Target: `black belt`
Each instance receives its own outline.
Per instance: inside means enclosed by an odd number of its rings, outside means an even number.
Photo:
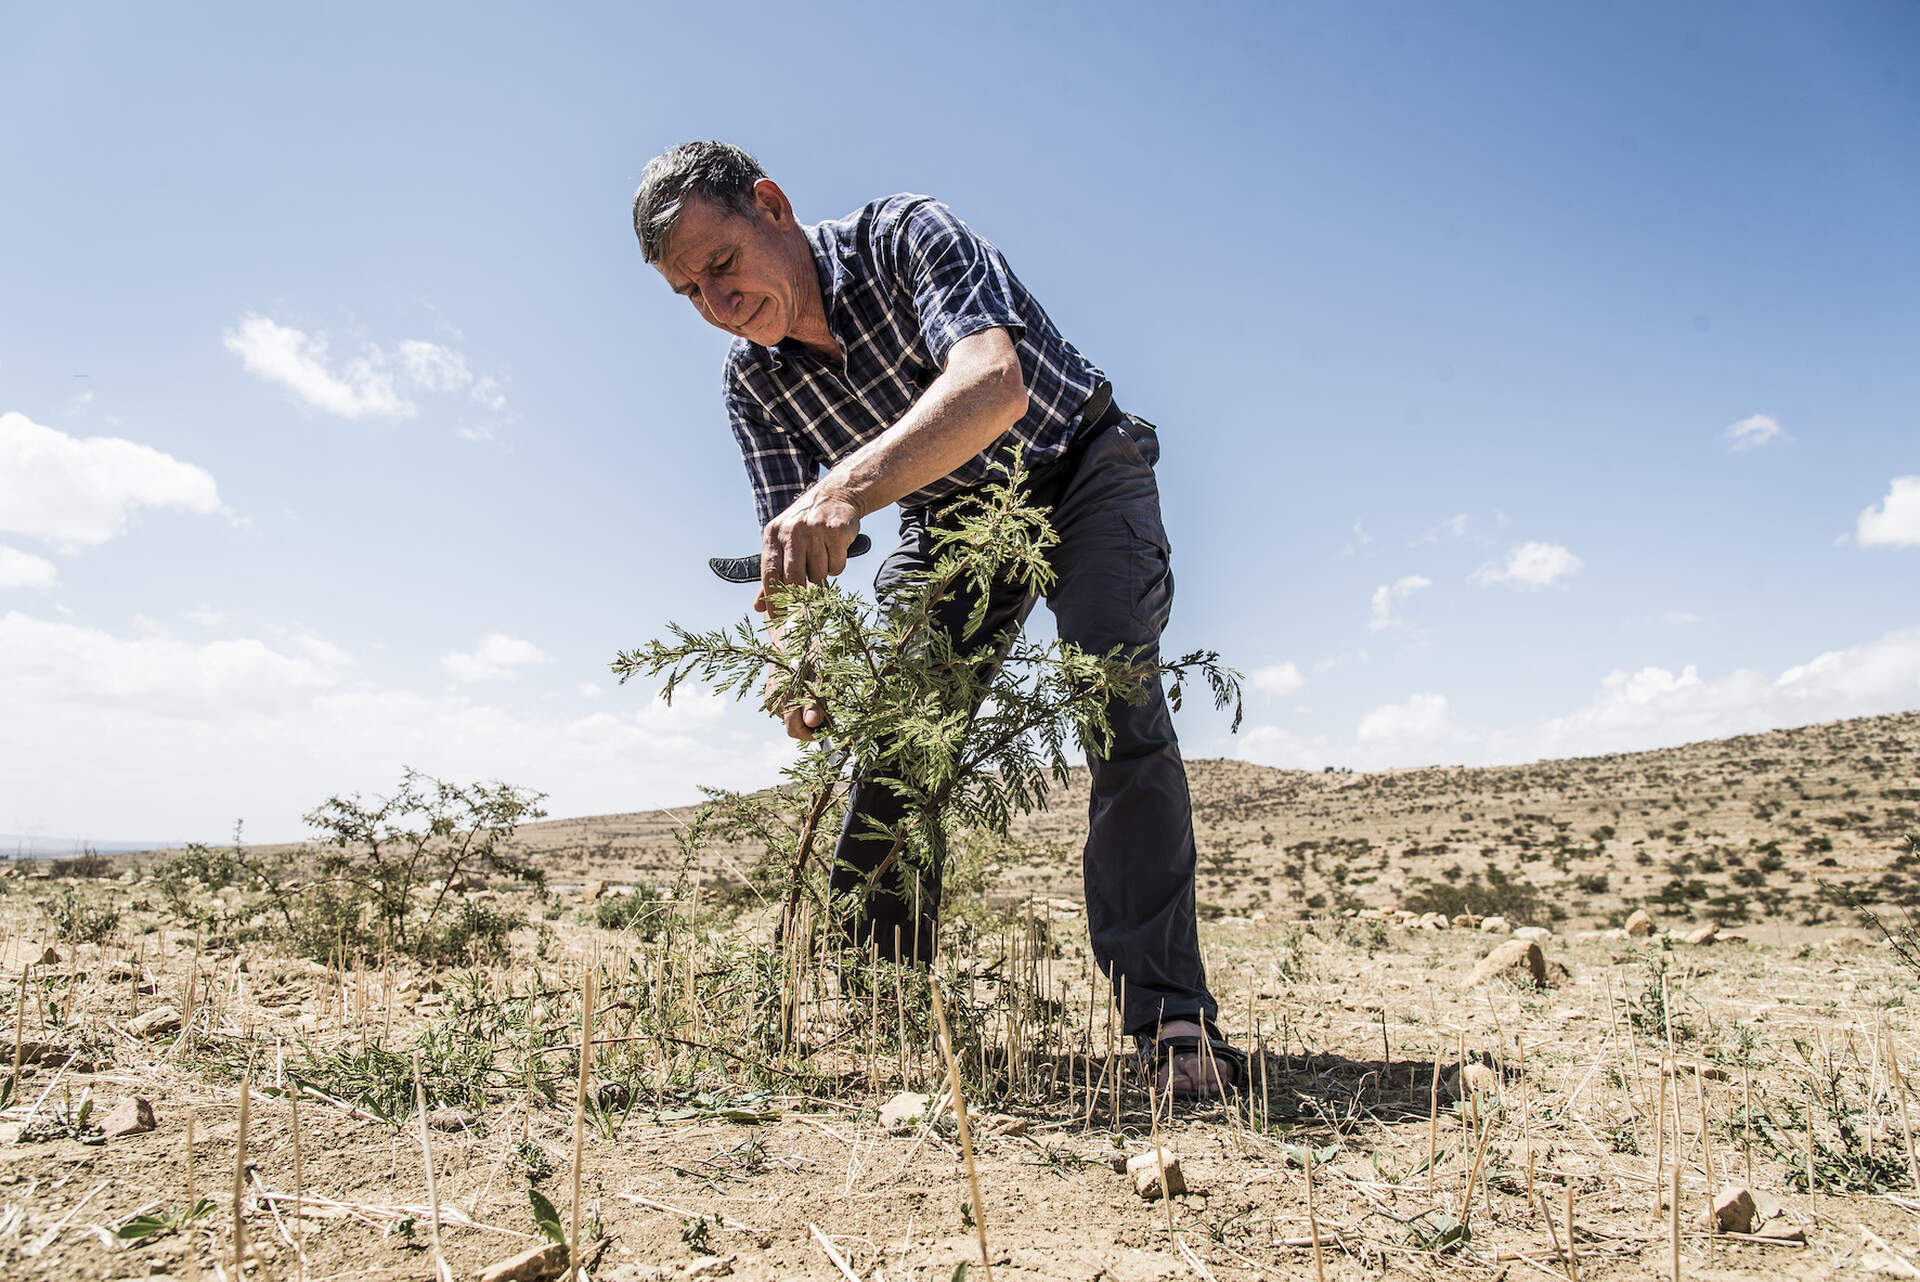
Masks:
[[[1114,401],[1111,383],[1103,381],[1083,404],[1080,413],[1081,422],[1065,449],[1057,458],[1035,467],[1029,475],[1029,493],[1041,506],[1051,506],[1059,500],[1092,442],[1109,429],[1127,423],[1128,417]]]

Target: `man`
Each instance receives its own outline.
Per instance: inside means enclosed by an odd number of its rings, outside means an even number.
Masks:
[[[1154,428],[1116,408],[1103,374],[1062,338],[995,249],[931,198],[901,195],[873,201],[842,220],[801,226],[786,196],[747,153],[722,142],[691,142],[649,162],[634,200],[634,225],[645,259],[712,324],[736,336],[725,365],[725,401],[749,474],[763,535],[760,610],[774,584],[818,583],[841,572],[862,519],[891,503],[901,504],[901,544],[882,564],[875,586],[883,595],[932,562],[930,526],[951,499],[996,477],[991,464],[1023,445],[1034,501],[1048,507],[1060,541],[1051,555],[1057,583],[1047,597],[1062,638],[1099,654],[1119,645],[1152,658],[1170,611],[1173,588],[1152,465],[1159,455]],[[1194,901],[1195,846],[1186,776],[1162,690],[1155,681],[1144,705],[1113,704],[1111,750],[1091,765],[1090,830],[1084,856],[1089,928],[1096,959],[1124,997],[1123,1026],[1158,1058],[1159,1085],[1188,1096],[1244,1086],[1245,1058],[1218,1034],[1197,943]],[[928,958],[938,904],[936,883],[911,903],[897,890],[871,890],[852,929],[857,942]],[[836,856],[833,889],[852,889],[876,869],[888,843],[871,838],[867,817],[890,823],[902,812],[890,789],[869,779],[855,786]],[[984,637],[1021,625],[1033,600],[1010,586],[991,595]],[[789,735],[804,740],[825,723],[826,708],[781,708]],[[942,621],[957,633],[965,608]]]

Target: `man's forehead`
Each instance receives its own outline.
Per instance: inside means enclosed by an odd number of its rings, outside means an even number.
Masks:
[[[714,257],[738,244],[744,219],[697,196],[688,198],[665,241],[661,261],[669,275],[688,276],[706,268]]]

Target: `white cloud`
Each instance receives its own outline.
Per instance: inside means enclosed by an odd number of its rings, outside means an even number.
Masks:
[[[1297,692],[1304,686],[1305,680],[1296,664],[1290,661],[1255,669],[1248,677],[1248,685],[1254,690],[1267,695],[1284,696]]]
[[[1359,742],[1382,741],[1398,742],[1411,741],[1431,742],[1451,735],[1449,702],[1444,696],[1433,693],[1416,693],[1403,705],[1388,704],[1375,709],[1363,718],[1356,729],[1355,736]]]
[[[693,803],[700,785],[764,787],[793,750],[773,720],[689,687],[669,707],[642,685],[629,684],[584,716],[562,713],[531,695],[525,707],[475,699],[458,689],[432,693],[376,685],[338,647],[320,637],[232,636],[182,641],[153,624],[123,634],[15,612],[0,614],[0,767],[0,831],[68,837],[216,839],[245,817],[251,840],[287,840],[301,835],[300,817],[330,793],[389,791],[406,765],[456,781],[499,779],[553,793],[547,809],[559,817]]]
[[[337,371],[329,366],[327,340],[254,314],[244,315],[237,329],[227,331],[223,339],[225,347],[239,356],[248,371],[285,387],[313,408],[349,419],[376,417],[399,419],[415,416],[417,407],[398,392],[388,359],[377,347],[369,345],[366,355],[348,360]]]
[[[1488,563],[1480,567],[1471,577],[1472,582],[1482,585],[1501,585],[1530,590],[1546,587],[1558,580],[1576,574],[1583,566],[1581,559],[1561,545],[1529,541],[1511,548],[1503,564]]]
[[[57,569],[50,561],[0,544],[0,589],[26,588],[45,589],[53,587],[57,581]]]
[[[604,688],[596,682],[581,682],[576,684],[576,693],[585,698],[597,698],[604,694]]]
[[[402,384],[432,395],[466,394],[476,403],[495,412],[505,409],[506,399],[496,379],[476,373],[462,352],[427,340],[409,339],[399,341],[392,356],[375,344],[366,344],[362,355],[335,366],[329,359],[329,340],[251,313],[224,335],[224,345],[241,358],[248,371],[285,387],[311,407],[340,417],[404,419],[416,416],[420,407],[402,391]],[[461,429],[467,439],[489,439],[490,430]]]
[[[464,683],[510,679],[517,675],[515,669],[523,666],[549,662],[549,657],[531,642],[493,632],[483,637],[472,652],[455,652],[444,655],[441,660],[442,668],[455,680]]]
[[[1920,626],[1893,631],[1875,641],[1822,654],[1771,677],[1757,670],[1739,670],[1713,681],[1703,678],[1696,664],[1683,666],[1679,672],[1652,666],[1608,673],[1593,700],[1573,713],[1515,732],[1495,736],[1491,746],[1497,760],[1646,749],[1789,726],[1920,708]]]
[[[1471,523],[1468,514],[1462,513],[1447,519],[1425,533],[1409,542],[1407,546],[1411,548],[1438,543],[1443,536],[1458,539],[1468,537]]]
[[[1858,517],[1857,536],[1860,546],[1920,546],[1920,475],[1893,478],[1887,496],[1878,504],[1864,509]]]
[[[1307,736],[1276,726],[1263,724],[1253,726],[1238,736],[1235,755],[1257,763],[1285,769],[1319,769],[1335,760],[1336,750],[1324,735]]]
[[[1789,439],[1783,432],[1779,423],[1767,414],[1756,414],[1732,424],[1723,431],[1723,439],[1729,452],[1737,452],[1766,445],[1776,441],[1785,441]]]
[[[1400,578],[1391,584],[1378,586],[1371,597],[1371,611],[1368,627],[1369,631],[1380,631],[1390,627],[1404,625],[1404,621],[1395,611],[1395,603],[1404,600],[1416,592],[1431,587],[1432,581],[1422,576],[1414,575]]]
[[[0,531],[43,539],[63,551],[103,543],[124,532],[134,509],[175,507],[202,514],[218,513],[221,507],[214,479],[203,469],[129,440],[104,437],[78,438],[35,423],[18,412],[0,413]]]
[[[417,385],[429,391],[444,392],[463,390],[472,385],[474,377],[463,355],[452,349],[424,340],[403,340],[398,346],[402,365],[408,377]]]

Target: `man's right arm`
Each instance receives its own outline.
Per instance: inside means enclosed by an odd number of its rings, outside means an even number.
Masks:
[[[774,426],[770,415],[745,386],[730,360],[725,381],[725,400],[732,430],[746,467],[760,527],[764,527],[811,485],[820,465],[801,450],[791,438]],[[787,675],[778,665],[770,665],[765,684],[765,704],[771,713],[782,720],[791,739],[811,740],[813,730],[825,724],[826,714],[823,706],[798,704],[775,706],[775,692]],[[768,635],[777,649],[783,643],[781,620],[770,614],[767,625]],[[764,609],[764,601],[756,598],[755,609]]]

